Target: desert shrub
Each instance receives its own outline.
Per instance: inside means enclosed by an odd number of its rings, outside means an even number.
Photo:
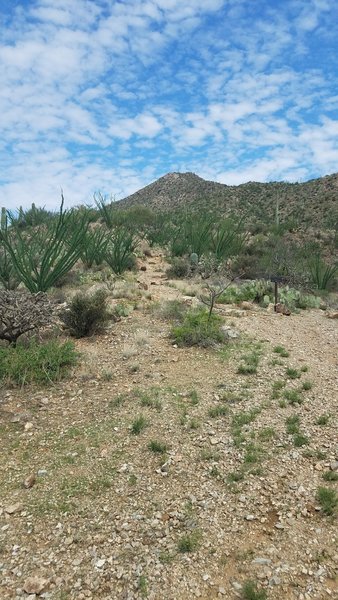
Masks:
[[[160,317],[165,320],[179,321],[179,322],[183,321],[185,315],[188,309],[186,305],[182,301],[178,300],[170,300],[161,305],[157,310]]]
[[[98,290],[95,294],[89,295],[79,293],[74,296],[67,310],[61,314],[61,318],[70,331],[71,335],[77,338],[85,337],[93,333],[98,327],[103,325],[111,316],[107,309],[107,297],[106,292],[102,290]]]
[[[43,293],[31,294],[25,291],[14,291],[0,290],[0,339],[8,341],[11,344],[15,345],[20,336],[52,323],[52,307],[47,296]]]
[[[213,314],[209,315],[208,311],[199,309],[197,310],[192,310],[187,312],[181,325],[173,327],[171,334],[174,341],[176,343],[180,346],[193,346],[195,345],[205,347],[213,346],[218,343],[224,342],[224,336],[221,330],[222,320],[218,315]]]
[[[47,383],[52,381],[56,381],[63,377],[68,373],[71,366],[75,365],[77,358],[73,343],[68,341],[62,343],[57,340],[53,340],[44,344],[39,344],[34,340],[27,346],[17,345],[4,348],[0,348],[0,380],[5,380],[11,383],[22,385],[33,383]]]
[[[189,262],[186,258],[174,257],[171,262],[170,267],[166,270],[166,274],[168,278],[184,278],[189,277],[191,270],[191,266]]]

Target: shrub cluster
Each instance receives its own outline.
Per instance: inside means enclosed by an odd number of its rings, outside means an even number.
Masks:
[[[107,309],[107,293],[103,290],[99,290],[91,295],[86,295],[80,292],[74,296],[69,306],[60,316],[73,337],[80,338],[87,336],[91,334],[111,318],[111,315]]]

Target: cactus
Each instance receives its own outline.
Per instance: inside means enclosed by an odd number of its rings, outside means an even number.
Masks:
[[[193,267],[197,267],[199,260],[198,254],[194,252],[190,254],[190,262]]]
[[[0,226],[0,230],[3,231],[7,229],[7,212],[5,207],[2,207],[1,210],[1,217]]]

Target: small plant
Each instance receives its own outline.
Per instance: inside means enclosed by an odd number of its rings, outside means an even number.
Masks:
[[[286,370],[286,374],[289,379],[295,379],[300,378],[301,374],[300,373],[297,369],[291,368],[287,368]]]
[[[302,389],[305,391],[307,391],[311,390],[313,385],[311,381],[304,381],[302,385]]]
[[[228,414],[229,412],[229,410],[227,406],[222,405],[218,405],[209,409],[208,414],[211,418],[215,418],[220,416],[224,416]]]
[[[201,452],[200,456],[201,460],[207,461],[211,461],[218,462],[220,458],[220,453],[211,449],[203,449]]]
[[[242,359],[243,363],[238,367],[237,372],[239,374],[253,374],[257,373],[257,368],[259,361],[259,357],[260,357],[258,352],[252,352],[252,353],[242,356]]]
[[[294,435],[293,442],[295,447],[301,447],[308,444],[309,442],[308,438],[304,435],[301,433],[297,433]]]
[[[99,290],[92,295],[87,295],[80,293],[76,294],[71,301],[67,310],[62,313],[61,317],[73,336],[77,338],[81,338],[92,334],[98,327],[103,325],[111,316],[107,309],[107,296],[104,290]]]
[[[178,551],[181,553],[187,553],[194,552],[198,547],[200,539],[200,535],[197,531],[193,533],[182,536],[178,543]]]
[[[302,373],[308,372],[309,368],[307,365],[303,365],[300,370]]]
[[[317,490],[316,498],[320,505],[322,510],[323,514],[330,516],[334,515],[338,506],[338,496],[334,489],[327,488],[323,487],[319,487]]]
[[[190,311],[187,312],[181,325],[177,326],[172,329],[172,339],[180,346],[196,346],[209,347],[224,342],[224,336],[221,330],[222,320],[218,315],[212,314],[210,318],[207,311],[199,309]]]
[[[273,384],[273,390],[277,390],[276,391],[280,390],[284,388],[286,384],[286,382],[282,380],[276,380]]]
[[[263,441],[268,441],[276,437],[276,433],[274,429],[271,427],[266,427],[259,431],[258,434],[259,439]]]
[[[236,471],[234,472],[230,472],[227,476],[227,481],[230,483],[236,483],[244,480],[244,473],[241,471]]]
[[[147,578],[143,575],[142,575],[139,577],[138,588],[142,597],[145,598],[147,597],[148,591]]]
[[[178,279],[183,278],[187,278],[190,274],[191,270],[191,266],[188,260],[184,258],[178,257],[174,257],[171,262],[171,266],[167,269],[166,273],[167,277],[172,279],[176,278]]]
[[[289,357],[289,353],[283,346],[279,345],[279,346],[274,347],[273,351],[278,354],[282,357],[284,358]]]
[[[164,454],[167,452],[168,448],[168,446],[164,443],[155,440],[151,440],[148,445],[148,448],[151,452],[159,454]]]
[[[298,404],[302,404],[302,399],[298,391],[291,389],[287,389],[289,390],[285,390],[283,394],[285,398],[290,405]]]
[[[326,414],[323,414],[317,419],[316,424],[316,425],[323,426],[327,425],[328,424],[330,419],[330,415]]]
[[[338,481],[338,472],[334,471],[325,471],[327,472],[323,473],[322,478],[326,481]]]
[[[142,415],[138,415],[140,416],[136,417],[132,424],[131,429],[132,434],[137,435],[138,435],[147,427],[148,423],[147,419]]]
[[[196,391],[197,390],[191,390],[188,395],[188,396],[190,399],[190,404],[193,406],[198,405],[199,401],[198,395]]]
[[[235,427],[241,427],[244,425],[250,424],[251,422],[255,420],[256,416],[260,413],[258,409],[252,409],[251,411],[247,412],[240,412],[234,415],[232,419],[232,426]]]
[[[262,454],[263,451],[261,447],[254,444],[253,443],[249,443],[246,448],[246,452],[244,456],[244,463],[248,464],[252,464],[260,461]]]
[[[161,411],[162,409],[162,404],[160,400],[157,396],[157,394],[151,395],[147,393],[142,393],[140,398],[140,402],[141,406],[146,407],[153,408],[157,410],[157,411]]]
[[[299,433],[300,419],[301,418],[297,415],[292,415],[286,419],[286,425],[287,433],[290,434],[295,434]]]
[[[242,591],[242,599],[245,600],[267,600],[267,593],[266,591],[262,589],[258,589],[256,583],[250,580],[248,580],[243,584]]]

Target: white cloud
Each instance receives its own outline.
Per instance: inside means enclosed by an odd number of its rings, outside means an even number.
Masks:
[[[0,203],[14,206],[34,202],[53,205],[62,186],[73,203],[86,202],[96,188],[125,195],[168,171],[182,168],[215,177],[243,183],[246,178],[264,180],[313,176],[337,170],[337,74],[333,51],[336,41],[334,34],[338,9],[332,0],[287,0],[278,8],[263,2],[259,13],[252,4],[239,0],[133,0],[107,3],[97,0],[33,0],[24,7],[19,1],[11,14],[4,16],[7,26],[0,44],[0,67],[2,78],[0,93],[0,154],[6,171],[0,190]]]

